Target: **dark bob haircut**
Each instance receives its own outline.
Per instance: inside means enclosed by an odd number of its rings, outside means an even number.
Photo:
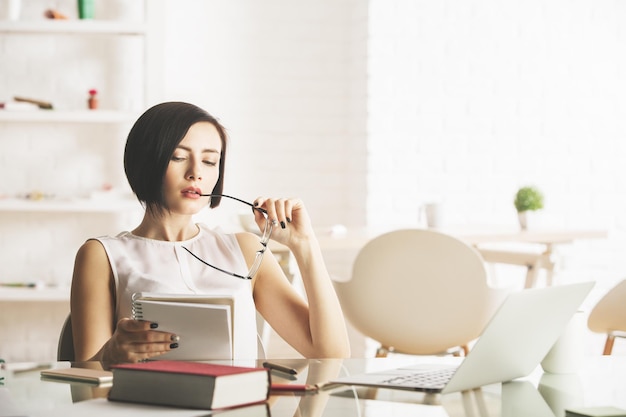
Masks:
[[[163,193],[163,182],[168,165],[175,150],[192,125],[199,122],[209,122],[217,129],[222,143],[219,167],[219,177],[212,194],[222,194],[224,181],[224,172],[227,138],[224,127],[212,116],[204,110],[192,104],[181,102],[166,102],[151,107],[141,115],[130,130],[125,147],[124,158],[124,168],[129,184],[140,202],[144,205],[146,209],[154,213],[160,213],[164,210],[168,210]],[[221,198],[217,197],[211,197],[210,208],[218,206]]]

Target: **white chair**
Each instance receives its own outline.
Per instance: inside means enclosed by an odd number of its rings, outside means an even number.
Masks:
[[[598,302],[592,310],[588,318],[588,326],[591,331],[598,333],[605,333],[607,336],[603,353],[605,355],[611,355],[614,343],[616,337],[626,338],[626,279],[619,283],[606,293]]]
[[[423,355],[448,353],[453,349],[461,347],[466,355],[469,351],[468,344],[479,336],[484,327],[506,295],[506,290],[489,288],[485,263],[477,250],[457,238],[433,230],[413,229],[402,229],[383,234],[371,240],[359,252],[353,266],[352,276],[349,281],[334,283],[344,313],[353,326],[364,335],[380,343],[376,356],[386,356],[387,352]]]

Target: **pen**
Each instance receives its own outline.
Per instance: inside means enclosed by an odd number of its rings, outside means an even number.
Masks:
[[[271,390],[276,391],[285,391],[289,392],[300,391],[318,391],[318,385],[302,384],[283,384],[271,383]]]
[[[298,373],[295,369],[287,367],[281,365],[268,362],[263,362],[263,367],[282,372],[288,374],[292,375],[296,375]]]

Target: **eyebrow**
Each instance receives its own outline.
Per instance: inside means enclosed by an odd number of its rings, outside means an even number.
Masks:
[[[211,148],[207,148],[202,150],[202,153],[219,153],[221,152],[216,149]],[[182,149],[187,151],[191,153],[192,149],[188,147],[182,145],[178,145],[177,148],[178,149]]]

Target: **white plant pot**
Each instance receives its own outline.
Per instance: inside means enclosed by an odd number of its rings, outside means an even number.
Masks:
[[[521,230],[527,230],[528,228],[528,221],[529,215],[528,211],[521,211],[523,212],[518,212],[518,218]]]

